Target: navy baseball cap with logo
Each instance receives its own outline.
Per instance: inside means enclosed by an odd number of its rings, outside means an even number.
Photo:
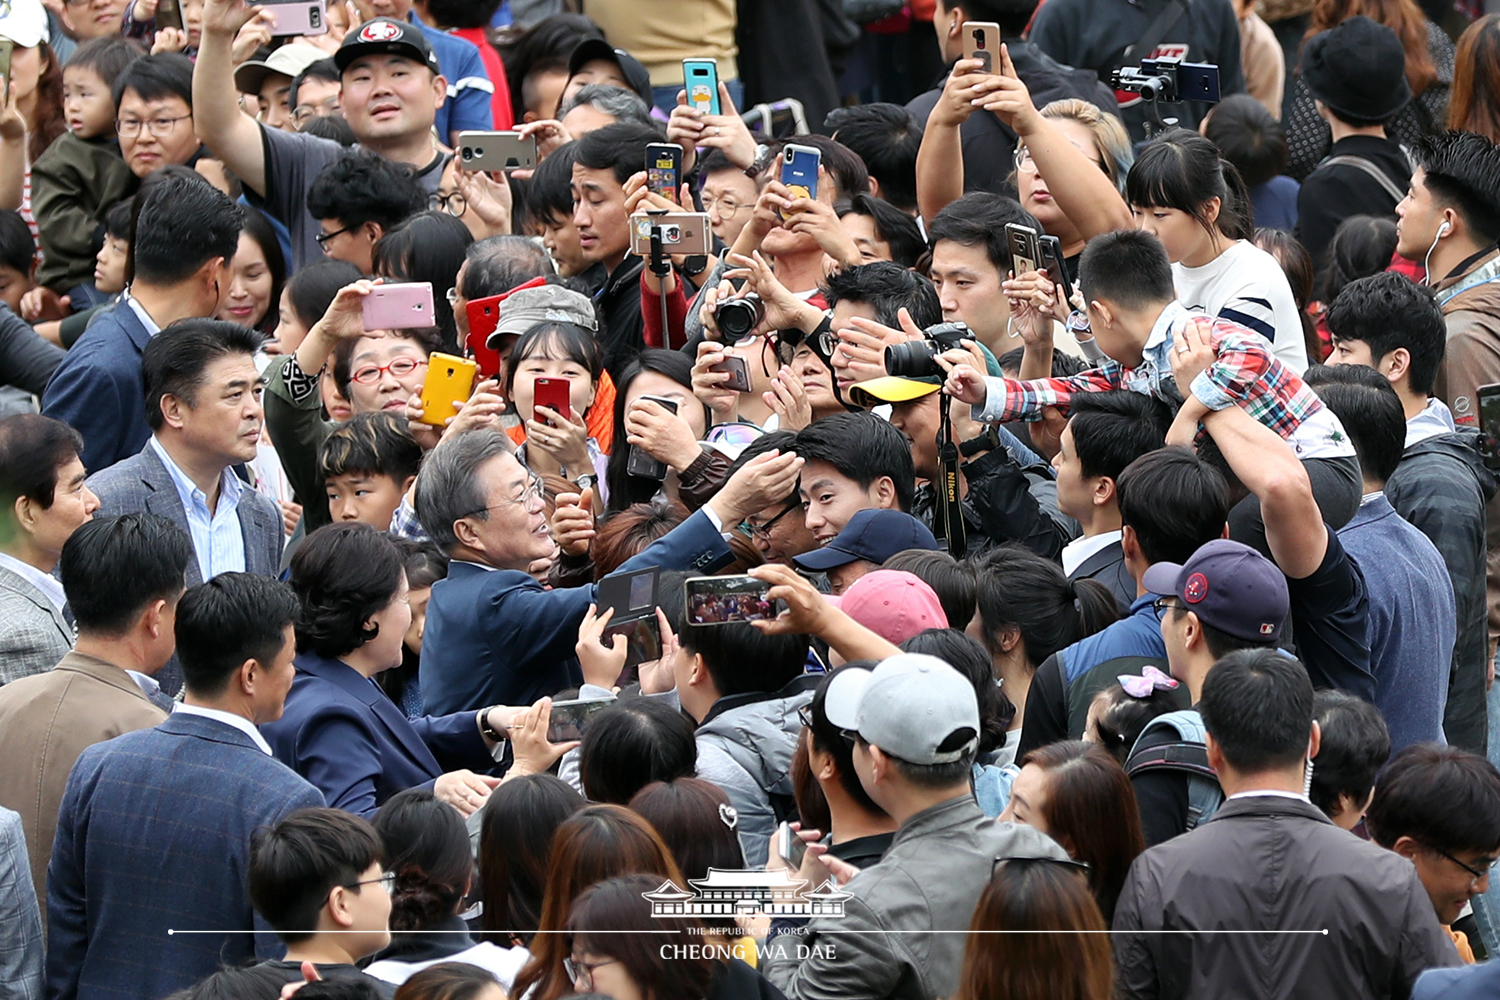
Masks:
[[[347,34],[333,58],[341,74],[355,61],[370,55],[389,54],[402,56],[426,65],[435,73],[441,72],[437,56],[418,25],[404,21],[381,17],[366,22]]]
[[[1253,548],[1235,541],[1220,539],[1203,544],[1185,564],[1157,563],[1148,568],[1142,579],[1147,591],[1162,595],[1175,595],[1205,624],[1238,639],[1255,642],[1277,641],[1289,612],[1289,598],[1285,576],[1274,563]]]

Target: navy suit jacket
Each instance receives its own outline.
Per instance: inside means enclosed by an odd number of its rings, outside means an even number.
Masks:
[[[151,434],[145,419],[145,402],[141,355],[151,335],[128,303],[122,298],[113,309],[98,316],[65,356],[53,374],[42,397],[42,412],[74,427],[84,438],[83,464],[91,474],[139,453]]]
[[[453,561],[446,579],[434,584],[427,612],[419,676],[425,707],[439,713],[478,709],[493,704],[524,705],[582,682],[575,654],[578,627],[597,593],[594,585],[548,591],[523,571],[489,569],[476,564]],[[702,509],[621,566],[618,573],[655,566],[710,573],[733,558],[723,538]]]
[[[388,798],[405,789],[431,783],[444,772],[464,767],[487,770],[495,766],[472,711],[409,721],[389,697],[370,680],[342,662],[305,652],[296,658],[296,674],[281,720],[263,725],[261,731],[279,759],[320,789],[329,805],[369,818]]]
[[[48,905],[46,1000],[157,1000],[194,983],[225,965],[240,965],[257,956],[278,958],[283,952],[271,936],[242,933],[266,926],[256,920],[246,890],[251,833],[295,810],[325,804],[320,792],[260,749],[245,732],[202,716],[173,714],[156,727],[127,734],[85,749],[71,771],[64,793],[47,877]],[[231,934],[169,934],[169,930],[222,930]]]

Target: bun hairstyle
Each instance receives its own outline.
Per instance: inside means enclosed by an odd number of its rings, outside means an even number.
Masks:
[[[1237,169],[1221,157],[1218,148],[1203,135],[1186,129],[1176,128],[1165,132],[1146,146],[1130,169],[1126,182],[1126,199],[1132,207],[1151,207],[1176,209],[1191,214],[1210,235],[1231,240],[1249,239],[1254,235],[1248,191]],[[1220,201],[1217,217],[1212,219],[1208,216],[1208,203],[1216,198]]]
[[[455,809],[437,800],[430,790],[413,787],[392,797],[378,811],[372,823],[382,840],[388,868],[396,874],[390,919],[391,931],[416,931],[430,928],[456,913],[469,888],[473,867],[466,825]]]

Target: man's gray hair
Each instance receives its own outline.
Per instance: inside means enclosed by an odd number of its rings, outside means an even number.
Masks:
[[[648,106],[642,98],[634,92],[606,84],[589,84],[581,89],[561,107],[558,115],[559,119],[578,106],[586,104],[614,118],[616,122],[630,122],[655,126]]]
[[[473,242],[466,252],[468,267],[464,271],[460,291],[464,298],[472,300],[503,294],[532,279],[553,274],[554,270],[541,243],[530,237],[500,235]]]
[[[459,542],[453,527],[456,520],[479,513],[486,517],[488,500],[477,478],[478,469],[488,461],[502,454],[514,454],[514,445],[504,432],[488,429],[481,429],[458,434],[443,441],[425,457],[417,480],[415,507],[418,520],[431,539],[445,552],[450,552]]]

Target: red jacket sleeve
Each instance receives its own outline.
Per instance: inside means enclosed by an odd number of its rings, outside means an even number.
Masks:
[[[662,331],[661,298],[659,291],[659,279],[651,273],[649,267],[642,270],[640,279],[641,291],[641,303],[644,325],[644,339],[648,347],[680,349],[686,344],[685,322],[688,306],[682,279],[678,276],[675,289],[667,295],[667,321],[670,334],[670,343],[664,342]]]

